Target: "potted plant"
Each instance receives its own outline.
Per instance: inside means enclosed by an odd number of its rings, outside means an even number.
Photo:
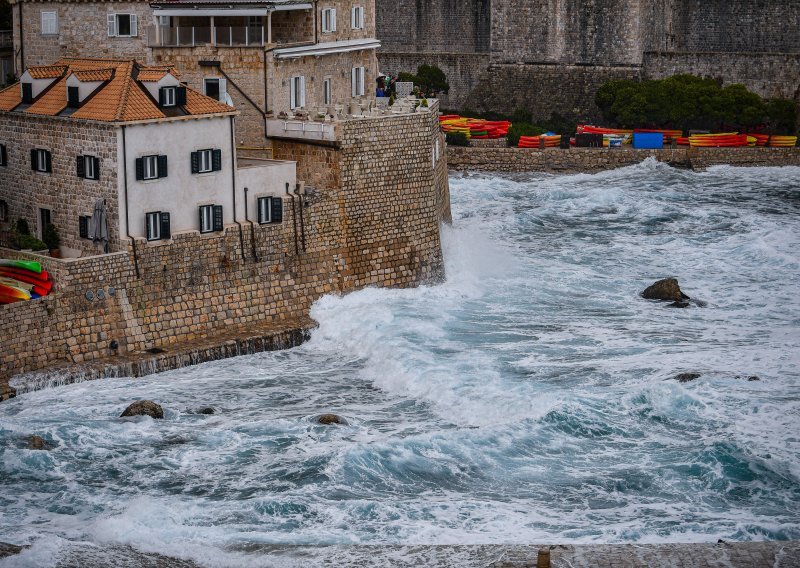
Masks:
[[[43,232],[43,236],[42,241],[46,244],[51,256],[55,258],[61,258],[60,247],[60,236],[55,226],[51,223],[46,226]]]

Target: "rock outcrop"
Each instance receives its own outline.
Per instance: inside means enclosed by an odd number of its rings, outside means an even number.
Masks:
[[[677,279],[673,278],[666,278],[658,281],[645,289],[641,294],[643,298],[647,299],[669,301],[679,304],[673,307],[684,307],[685,301],[690,298],[681,291]]]
[[[330,414],[323,414],[317,417],[316,420],[319,424],[327,425],[336,424],[343,425],[347,425],[348,423],[344,418],[338,415],[329,413]]]
[[[681,373],[672,378],[681,383],[685,383],[693,381],[701,377],[700,373],[689,372],[687,373]]]
[[[47,444],[45,440],[41,437],[37,435],[32,435],[28,438],[27,449],[34,450],[47,450]]]
[[[162,407],[153,401],[147,400],[141,400],[133,403],[126,408],[121,415],[121,417],[142,416],[146,415],[156,419],[163,419],[164,415]]]

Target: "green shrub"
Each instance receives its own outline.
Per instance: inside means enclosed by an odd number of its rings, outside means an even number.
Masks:
[[[470,141],[466,134],[461,132],[456,132],[452,133],[446,133],[446,140],[447,144],[453,146],[466,147],[470,146]]]
[[[56,227],[51,223],[46,226],[44,231],[42,240],[46,245],[49,250],[59,249],[60,245],[60,237]]]
[[[13,240],[13,244],[19,249],[30,249],[36,251],[47,250],[48,246],[43,242],[34,236],[27,234],[17,234]]]
[[[520,123],[513,123],[509,130],[507,139],[509,148],[518,146],[520,137],[523,136],[537,136],[545,133],[547,130],[541,127],[522,122]]]
[[[16,221],[14,228],[14,232],[18,235],[30,235],[30,231],[28,223],[26,219],[21,218]]]
[[[449,92],[449,86],[445,74],[439,67],[427,65],[422,65],[418,67],[416,74],[402,72],[398,74],[398,81],[403,82],[411,82],[425,94],[429,94],[432,92],[440,92],[445,93]]]

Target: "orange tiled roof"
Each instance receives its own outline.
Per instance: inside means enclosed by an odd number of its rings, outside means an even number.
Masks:
[[[181,77],[174,67],[169,66],[155,67],[156,66],[140,69],[136,79],[145,82],[157,82],[168,73],[172,74],[176,78]]]
[[[139,81],[139,77],[163,76],[168,72],[175,74],[173,67],[164,66],[149,68],[140,66],[133,60],[122,60],[63,58],[51,66],[39,66],[36,73],[56,73],[45,69],[61,69],[60,79],[23,112],[30,114],[53,116],[59,115],[67,107],[66,81],[70,71],[83,81],[108,81],[78,109],[71,114],[71,118],[112,122],[125,122],[165,118],[165,115]],[[188,115],[227,113],[235,112],[234,108],[187,88],[187,103],[183,108]],[[21,101],[21,88],[16,84],[0,92],[0,110],[13,110]]]
[[[108,68],[104,69],[99,69],[75,70],[73,73],[79,81],[85,82],[106,81],[110,80],[114,74],[114,68]]]
[[[33,79],[39,79],[58,78],[64,75],[67,69],[67,66],[61,65],[51,65],[47,66],[31,66],[26,69]]]
[[[20,104],[22,99],[20,85],[17,83],[6,88],[0,91],[0,110],[9,111],[11,110]]]

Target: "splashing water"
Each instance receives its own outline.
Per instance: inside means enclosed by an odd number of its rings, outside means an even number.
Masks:
[[[455,223],[443,233],[448,280],[444,285],[407,290],[369,289],[316,302],[312,315],[321,324],[307,344],[288,351],[239,357],[141,379],[111,379],[34,392],[0,405],[0,540],[35,545],[10,565],[53,565],[75,543],[99,547],[124,545],[216,565],[260,565],[256,552],[274,544],[594,542],[671,542],[800,538],[800,301],[800,168],[714,168],[704,173],[681,171],[650,162],[598,175],[493,177],[472,175],[450,178]],[[671,309],[637,296],[654,279],[676,275],[686,293],[708,303],[705,308]],[[117,418],[125,406],[137,398],[151,398],[165,405],[165,420]],[[350,425],[325,428],[312,419],[321,412],[340,412]],[[48,452],[26,450],[24,437],[35,432],[57,447]],[[701,373],[700,379],[682,385],[670,377],[686,371]],[[214,416],[194,413],[200,406],[214,406]]]

